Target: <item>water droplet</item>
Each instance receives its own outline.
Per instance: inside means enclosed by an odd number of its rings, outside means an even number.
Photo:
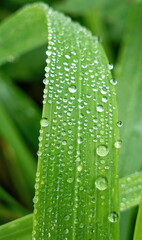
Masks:
[[[109,63],[108,66],[108,67],[111,71],[113,68],[113,64]]]
[[[68,183],[72,183],[74,179],[72,178],[68,178],[67,181]]]
[[[119,217],[117,213],[115,212],[111,212],[108,216],[108,220],[113,223],[117,222]]]
[[[76,167],[78,168],[77,169],[79,172],[82,171],[82,166],[80,165]]]
[[[104,110],[103,106],[101,105],[99,105],[96,107],[98,113],[99,112],[103,112]]]
[[[117,124],[118,127],[122,127],[123,125],[122,121],[118,121]]]
[[[46,86],[49,82],[49,80],[45,78],[43,81],[43,82]]]
[[[101,176],[97,178],[95,182],[95,185],[97,188],[98,189],[101,191],[105,190],[105,188],[106,190],[108,186],[108,182],[106,178],[102,176]]]
[[[107,102],[107,98],[106,97],[102,97],[102,102],[106,103]]]
[[[69,229],[65,229],[64,233],[65,231],[65,234],[67,234],[69,233]]]
[[[41,126],[43,127],[47,127],[49,124],[49,122],[47,118],[42,118],[40,122]]]
[[[77,91],[76,86],[72,85],[68,88],[68,89],[70,93],[75,93]]]
[[[105,156],[109,153],[109,149],[104,145],[101,145],[97,147],[96,151],[97,155],[101,156]]]
[[[122,145],[122,141],[120,140],[116,141],[114,144],[115,148],[119,149],[119,147],[120,149]]]
[[[64,139],[62,142],[62,145],[66,145],[67,143],[66,139],[65,141]]]
[[[110,82],[112,85],[117,85],[117,80],[115,79],[111,79]]]
[[[68,56],[66,53],[65,57],[66,59],[70,59],[71,58],[69,54]]]

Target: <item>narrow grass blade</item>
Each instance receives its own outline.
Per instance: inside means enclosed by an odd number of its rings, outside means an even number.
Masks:
[[[40,115],[40,111],[37,105],[23,92],[11,82],[10,81],[10,80],[4,73],[0,72],[0,100],[6,110],[14,121],[19,130],[21,131],[25,139],[28,141],[27,146],[30,144],[29,150],[30,149],[32,145],[33,149],[37,149],[38,141],[37,143],[39,131]]]
[[[140,204],[137,217],[135,229],[134,236],[134,240],[141,240],[142,238],[142,197],[140,203]]]
[[[14,124],[10,118],[8,114],[3,107],[1,103],[0,104],[0,133],[3,138],[11,145],[13,153],[15,156],[15,161],[12,162],[8,167],[12,166],[11,171],[12,180],[17,191],[21,198],[21,200],[26,201],[27,206],[31,206],[31,202],[33,191],[34,182],[35,174],[35,164],[32,156],[28,149],[26,147],[21,137]],[[24,199],[23,197],[24,194]]]
[[[47,43],[47,31],[46,18],[44,12],[43,14],[43,9],[40,5],[36,4],[38,5],[34,5],[27,7],[25,7],[17,13],[5,20],[0,26],[0,56],[1,56],[0,60],[0,64],[2,64],[8,61],[13,61],[15,57],[17,57],[24,53],[41,45],[45,43]]]
[[[132,174],[127,177],[124,177],[120,179],[120,206],[121,210],[125,210],[126,209],[134,206],[139,204],[142,192],[142,172],[137,172],[139,173]]]
[[[114,84],[110,71],[112,67],[108,62],[98,40],[92,36],[90,32],[81,27],[77,24],[73,24],[70,19],[58,13],[53,11],[47,7],[48,38],[49,40],[47,54],[48,55],[46,71],[44,82],[46,86],[44,91],[43,112],[41,123],[39,150],[39,162],[36,181],[36,195],[34,199],[35,206],[34,215],[33,240],[41,238],[48,239],[65,239],[69,237],[73,239],[83,240],[91,238],[96,239],[118,239],[119,235],[118,231],[119,219],[118,188],[117,161],[118,149],[116,148],[119,144],[118,140],[117,114],[115,97]]]
[[[142,3],[138,4],[133,4],[133,5],[129,14],[128,25],[128,30],[124,39],[124,43],[122,46],[122,50],[120,58],[118,63],[116,75],[118,79],[118,96],[119,112],[119,116],[125,126],[120,129],[121,137],[123,142],[121,151],[120,156],[120,173],[121,177],[128,175],[141,170],[141,158],[142,150],[141,146],[142,134],[142,127],[141,129],[142,121],[142,111],[140,111],[141,107],[141,102],[140,100],[142,96],[142,85],[141,81],[142,77],[142,73],[141,69],[142,63],[142,30],[141,26],[142,18]]]
[[[141,25],[142,19],[142,3],[137,4],[133,2],[132,6],[129,13],[128,23],[123,41],[121,55],[117,67],[116,77],[118,80],[118,95],[119,117],[122,122],[124,126],[120,130],[120,135],[123,143],[122,148],[120,154],[120,177],[123,177],[133,173],[141,170],[142,164],[141,158],[142,152],[141,144],[142,138],[142,113],[141,109],[142,87],[142,72],[141,68],[142,64],[142,29]],[[131,227],[135,219],[135,210],[132,218],[131,216],[131,222],[128,227],[127,222],[130,221],[129,216],[126,215],[122,220],[123,231],[121,237],[123,240],[125,235],[127,240],[132,240]]]
[[[9,193],[6,192],[5,189],[4,190],[1,186],[0,189],[0,202],[6,204],[6,206],[10,209],[12,209],[15,213],[19,214],[19,217],[27,214],[28,212],[28,211],[11,196],[10,197]]]
[[[28,215],[24,217],[11,222],[0,226],[0,240],[30,240],[32,239],[31,235],[32,231],[32,215]]]

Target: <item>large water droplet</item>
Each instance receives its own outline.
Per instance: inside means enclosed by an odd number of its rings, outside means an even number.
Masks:
[[[111,212],[108,216],[108,220],[113,223],[117,222],[119,217],[117,213],[115,212]]]
[[[104,110],[103,106],[102,105],[98,105],[96,109],[97,109],[97,112],[103,112]]]
[[[109,153],[109,149],[104,145],[101,145],[97,147],[96,151],[97,155],[104,157],[105,156]]]
[[[119,147],[120,149],[122,145],[122,141],[120,140],[116,141],[114,144],[115,148],[119,149]]]
[[[71,85],[68,89],[70,93],[75,93],[77,90],[75,85]]]
[[[43,127],[47,127],[49,124],[49,122],[47,118],[42,118],[40,122],[41,126]]]
[[[98,189],[101,191],[105,190],[105,188],[106,190],[108,186],[108,182],[106,178],[102,176],[101,176],[97,178],[95,182],[95,185],[97,188]]]

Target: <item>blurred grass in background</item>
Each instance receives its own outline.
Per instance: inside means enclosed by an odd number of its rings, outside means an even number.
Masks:
[[[43,84],[45,61],[46,57],[45,53],[47,46],[46,42],[43,45],[23,55],[19,58],[8,58],[9,62],[1,65],[0,70],[0,180],[1,184],[0,191],[0,223],[2,224],[32,212],[33,208],[32,200],[34,195],[34,182],[37,159],[39,125],[42,107],[42,100]],[[98,36],[101,40],[110,62],[114,64],[114,76],[118,81],[118,93],[119,115],[124,125],[121,129],[121,136],[123,143],[120,159],[120,177],[126,176],[130,174],[141,170],[141,159],[142,151],[141,146],[142,136],[141,132],[142,116],[140,109],[140,99],[142,95],[142,73],[141,69],[142,63],[142,13],[142,5],[141,1],[119,0],[120,1],[110,0],[51,0],[42,2],[47,3],[55,9],[63,12],[68,15],[74,20],[85,26],[92,31],[93,34]],[[133,237],[134,226],[137,210],[138,209],[134,208],[121,213],[121,239],[126,240],[131,240]],[[32,0],[5,0],[0,6],[0,21],[3,21],[14,12],[26,4],[30,3],[39,2]]]

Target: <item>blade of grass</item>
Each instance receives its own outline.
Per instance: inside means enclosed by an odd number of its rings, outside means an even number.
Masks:
[[[31,214],[24,217],[11,222],[0,226],[0,240],[30,240],[32,239],[31,235],[32,231],[32,216]]]
[[[142,177],[142,172],[140,172],[131,175],[127,177],[122,178],[119,180],[120,194],[120,205],[121,211],[123,211],[129,208],[139,204],[142,191],[142,183],[141,186],[141,190],[138,186],[138,188],[136,187],[140,184]],[[19,224],[23,225],[23,230],[22,228],[23,234],[24,236],[25,234],[25,239],[27,240],[31,239],[32,231],[32,222],[33,214],[30,214],[25,217],[20,218],[16,220]],[[4,238],[6,240],[8,239],[6,237],[6,239],[4,237],[6,232],[7,234],[8,230],[7,226],[9,226],[14,223],[12,222],[1,226],[0,227],[0,240],[2,240]],[[17,228],[19,228],[19,225],[15,225],[15,227],[11,233],[13,238],[11,238],[11,235],[9,235],[10,239],[13,240],[13,239],[15,240],[17,232]],[[26,226],[25,228],[27,220],[29,223],[29,231],[27,236],[26,233]],[[133,195],[136,196],[137,194],[137,200],[138,201],[134,200]],[[130,215],[127,211],[127,214],[129,214],[129,217],[131,220]],[[5,231],[4,233],[3,231],[3,226],[5,230]],[[131,192],[129,194],[128,188]],[[125,214],[126,217],[126,212],[124,212]],[[129,200],[129,204],[128,206],[128,202]],[[125,201],[124,199],[125,196]],[[131,198],[132,196],[132,200]],[[1,238],[2,237],[3,237],[2,239]]]
[[[122,49],[119,61],[116,70],[117,70],[115,75],[118,80],[118,94],[119,116],[124,124],[125,128],[121,128],[120,135],[123,142],[121,151],[120,156],[120,176],[122,177],[140,171],[142,166],[141,161],[142,147],[141,149],[142,131],[141,127],[142,123],[142,118],[141,103],[140,99],[142,98],[142,81],[141,83],[142,75],[141,67],[142,65],[142,30],[141,26],[142,18],[142,3],[137,4],[133,3],[129,13],[128,24],[127,30],[125,34],[124,41],[122,45]],[[121,239],[132,240],[131,227],[135,219],[135,211],[131,210],[133,211],[133,219],[130,212],[132,222],[128,219],[130,215],[124,217],[122,224],[123,228],[121,232]],[[127,223],[130,222],[129,226]]]
[[[142,197],[140,203],[140,204],[137,217],[135,229],[134,236],[134,238],[132,239],[137,240],[141,240],[142,238]]]
[[[132,174],[126,177],[121,178],[119,182],[120,184],[120,206],[121,210],[124,210],[131,207],[136,205],[139,204],[142,191],[142,172],[137,172],[139,173]]]
[[[0,39],[0,64],[2,64],[8,61],[13,61],[15,58],[28,51],[46,43],[47,43],[47,31],[46,18],[44,14],[43,13],[43,9],[40,5],[36,4],[38,5],[34,5],[27,7],[25,7],[21,10],[16,13],[16,15],[11,16],[2,23],[1,22],[0,29],[0,36],[2,36]],[[10,27],[13,26],[13,28]]]
[[[0,188],[0,201],[4,203],[5,203],[6,206],[11,209],[16,213],[19,214],[19,217],[27,214],[28,213],[27,209],[26,209],[20,204],[8,193],[1,187]]]
[[[8,114],[3,107],[1,103],[0,104],[0,132],[2,137],[11,145],[13,153],[14,152],[16,164],[15,162],[11,163],[13,164],[13,169],[11,170],[12,178],[18,193],[22,200],[27,202],[28,206],[31,206],[31,202],[33,191],[34,182],[35,174],[35,164],[33,158],[31,154],[26,147],[14,124],[10,118]],[[18,172],[17,170],[18,167]]]
[[[142,122],[142,111],[138,111],[141,109],[141,101],[140,101],[142,94],[142,86],[141,82],[142,74],[141,68],[142,64],[142,27],[141,29],[142,15],[141,13],[142,9],[142,3],[140,4],[134,4],[131,9],[128,21],[128,31],[126,34],[124,42],[122,46],[122,50],[121,55],[116,70],[116,76],[119,82],[118,87],[118,92],[119,116],[123,123],[125,127],[120,129],[121,136],[123,143],[120,155],[120,174],[122,177],[141,170],[141,158],[142,150],[141,146],[142,132],[141,126]]]
[[[38,141],[39,128],[40,116],[40,111],[37,105],[23,92],[11,82],[10,81],[10,80],[4,73],[0,72],[0,100],[4,107],[7,111],[20,131],[21,131],[24,136],[27,141],[28,139],[27,147],[30,144],[29,150],[30,149],[31,145],[33,149],[37,149]]]
[[[41,123],[41,131],[39,149],[39,163],[36,182],[36,195],[34,199],[35,206],[34,217],[33,238],[36,239],[42,238],[46,239],[51,236],[51,239],[57,239],[57,235],[62,239],[69,237],[72,239],[86,239],[91,238],[100,240],[106,238],[118,239],[119,235],[118,230],[119,217],[118,202],[118,188],[117,159],[118,149],[115,148],[115,143],[118,139],[118,134],[115,93],[110,72],[111,65],[109,65],[104,53],[97,39],[92,37],[91,33],[76,24],[71,23],[70,19],[47,8],[47,15],[49,43],[47,54],[49,56],[46,72],[43,113]]]

